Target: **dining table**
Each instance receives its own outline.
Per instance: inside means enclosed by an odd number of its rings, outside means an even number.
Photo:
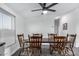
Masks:
[[[53,43],[62,43],[71,44],[73,42],[69,41],[60,42],[56,42],[48,38],[42,38],[42,41],[37,41],[39,42],[35,41],[29,41],[29,39],[24,39],[24,44],[27,43],[50,43],[48,44]],[[71,49],[73,53],[74,56],[74,52],[72,47]]]
[[[29,39],[24,39],[24,43],[73,43],[71,41],[67,41],[61,42],[56,42],[48,38],[43,38],[42,41],[29,41]]]

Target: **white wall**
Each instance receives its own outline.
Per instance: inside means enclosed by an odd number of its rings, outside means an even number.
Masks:
[[[79,8],[75,9],[75,10],[68,13],[62,16],[60,16],[60,20],[59,33],[61,35],[66,35],[67,33],[72,34],[77,33],[77,39],[76,37],[75,47],[79,47]],[[64,23],[68,23],[68,30],[63,30],[63,25]]]
[[[5,10],[6,10],[12,14],[16,16],[16,40],[15,38],[16,42],[14,44],[6,48],[5,49],[5,55],[12,55],[18,48],[19,50],[19,45],[17,37],[18,32],[19,33],[23,33],[24,31],[24,18],[23,18],[14,11],[4,4],[0,4],[0,7],[4,9]]]
[[[53,23],[54,25],[53,21],[53,17],[48,15],[37,15],[39,16],[30,17],[32,18],[27,18],[25,22],[25,34],[26,36],[24,37],[28,37],[28,34],[33,33],[42,33],[43,35],[43,37],[48,37],[48,33],[53,33]],[[47,18],[47,16],[48,16],[48,17]]]

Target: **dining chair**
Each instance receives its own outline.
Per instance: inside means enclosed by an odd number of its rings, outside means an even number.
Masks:
[[[41,37],[43,35],[39,33],[33,33],[33,36],[37,36]]]
[[[48,33],[48,40],[53,41],[54,41],[54,36],[57,36],[57,34],[50,33],[49,35]],[[50,44],[49,48],[50,52],[51,55],[52,53],[52,49],[53,43],[48,43]]]
[[[36,50],[39,54],[40,55],[42,51],[41,47],[42,41],[42,36],[30,36],[29,34],[28,38],[29,36],[29,47],[32,51],[32,54],[36,53],[35,52]]]
[[[67,34],[67,40],[71,42],[70,46],[71,46],[73,49],[74,45],[76,38],[76,34]]]
[[[75,55],[73,49],[76,38],[77,34],[67,34],[67,41],[71,42],[72,43],[68,43],[66,47],[66,54],[69,55],[73,55],[74,56]],[[72,54],[69,54],[69,52],[70,50]]]
[[[27,43],[24,43],[25,39],[24,41],[24,34],[19,34],[17,35],[20,47],[20,51],[19,55],[21,55],[21,53],[26,52],[27,52],[28,55],[28,48],[29,48]]]
[[[54,51],[59,53],[61,55],[65,55],[65,50],[64,52],[65,48],[66,43],[65,43],[67,40],[65,36],[54,36],[54,42],[55,42],[52,46],[52,52],[54,52]]]

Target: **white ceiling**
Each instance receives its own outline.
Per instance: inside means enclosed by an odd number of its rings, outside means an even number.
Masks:
[[[40,15],[41,17],[41,13],[42,11],[31,12],[31,10],[38,9],[39,9],[42,7],[37,3],[6,3],[7,6],[11,8],[18,13],[24,17],[30,17],[39,16]],[[49,11],[47,15],[52,16],[59,16],[73,11],[77,8],[79,7],[79,3],[60,3],[52,7],[51,8],[51,9],[55,9],[57,11],[55,12],[51,12]],[[50,3],[46,4],[49,5],[50,5]]]

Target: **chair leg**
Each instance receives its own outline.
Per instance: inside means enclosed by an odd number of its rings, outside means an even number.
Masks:
[[[74,57],[75,55],[73,49],[71,47],[71,50]]]
[[[42,53],[42,49],[40,48],[38,50],[40,56]]]
[[[52,50],[51,46],[49,47],[50,53],[51,54],[52,54]]]
[[[42,49],[40,49],[40,55],[42,53]]]
[[[63,56],[65,56],[65,51],[63,49]]]
[[[69,49],[71,51],[73,56],[75,56],[73,49],[71,47],[67,48],[69,47],[66,47],[65,54],[66,54],[70,55],[66,52],[68,52]]]
[[[25,49],[21,48],[18,55],[21,56],[21,54],[24,50]]]
[[[39,50],[38,53],[39,51],[39,56],[40,56],[42,52],[40,48]]]
[[[21,49],[18,56],[21,56],[21,51],[22,53]]]

